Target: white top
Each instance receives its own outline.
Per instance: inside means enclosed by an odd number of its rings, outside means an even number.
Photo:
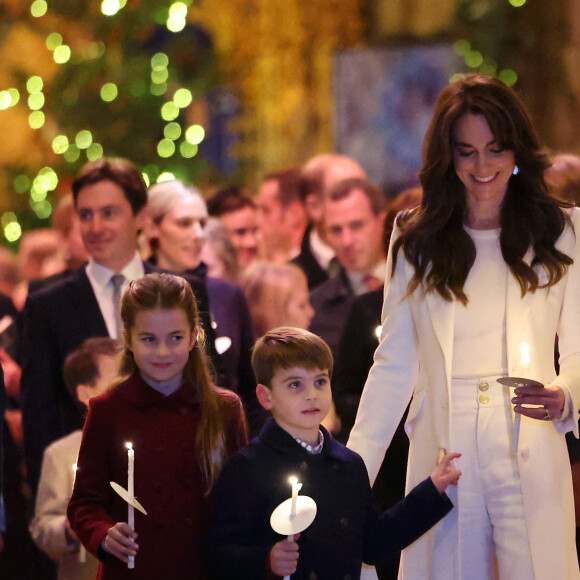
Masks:
[[[464,227],[474,242],[476,249],[476,258],[467,278],[464,289],[469,301],[465,307],[457,300],[455,310],[454,335],[452,367],[452,377],[466,379],[495,375],[507,375],[506,334],[506,303],[508,267],[503,258],[499,242],[500,229],[484,230],[476,230]]]
[[[101,312],[106,324],[109,336],[114,339],[119,339],[116,329],[115,316],[113,305],[113,285],[110,278],[117,273],[124,275],[126,279],[121,288],[121,296],[128,286],[130,281],[140,278],[144,275],[143,263],[138,253],[135,252],[134,257],[120,272],[116,272],[97,263],[91,258],[86,267],[86,272],[90,282]]]
[[[310,232],[309,239],[310,248],[315,258],[323,269],[327,270],[331,261],[335,256],[334,250],[326,243],[321,239],[314,227]]]

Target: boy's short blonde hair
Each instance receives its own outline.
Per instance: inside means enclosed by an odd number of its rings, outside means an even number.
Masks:
[[[275,373],[279,370],[294,367],[301,367],[309,369],[317,368],[323,370],[328,370],[330,376],[332,374],[333,360],[331,349],[323,339],[309,331],[298,328],[285,326],[271,330],[258,339],[254,347],[251,360],[257,382],[271,389],[271,383]]]

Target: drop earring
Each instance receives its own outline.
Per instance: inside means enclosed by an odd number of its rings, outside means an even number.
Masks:
[[[512,170],[512,175],[517,175],[519,172],[519,168],[517,164],[514,167],[513,172]]]

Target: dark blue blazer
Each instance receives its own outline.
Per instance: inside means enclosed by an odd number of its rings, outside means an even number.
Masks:
[[[315,288],[329,279],[328,273],[319,263],[313,253],[310,244],[310,235],[313,228],[313,224],[309,224],[302,239],[300,254],[290,261],[302,269],[306,276],[309,290],[311,291]]]
[[[226,337],[232,342],[228,349],[217,355],[220,359],[221,375],[218,379],[219,384],[238,393],[243,401],[249,424],[251,434],[256,435],[264,423],[266,415],[256,398],[256,380],[251,364],[251,351],[254,343],[250,313],[244,293],[240,287],[209,276],[206,280],[210,312],[216,343]]]
[[[310,301],[315,313],[311,321],[309,330],[323,338],[331,348],[336,363],[339,356],[339,345],[355,296],[345,270],[341,269],[337,275],[318,286],[310,294]]]
[[[322,429],[325,439],[322,454],[310,455],[285,431],[270,418],[258,437],[232,457],[226,465],[217,483],[208,555],[210,570],[218,580],[269,578],[269,554],[273,545],[283,539],[270,528],[271,512],[291,495],[288,477],[295,474],[303,484],[300,494],[311,497],[317,503],[317,515],[312,525],[301,534],[298,567],[292,580],[359,578],[362,562],[373,563],[388,558],[413,542],[449,512],[453,507],[447,496],[439,494],[430,478],[419,485],[400,503],[380,515],[374,505],[366,469],[360,456],[332,439],[326,430]]]

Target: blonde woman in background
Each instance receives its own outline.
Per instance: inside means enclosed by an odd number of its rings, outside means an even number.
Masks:
[[[306,276],[299,267],[289,263],[283,264],[276,264],[268,262],[255,262],[248,267],[243,274],[241,282],[251,314],[254,338],[257,339],[269,331],[280,326],[293,326],[307,330],[314,315],[314,310],[310,303]],[[332,434],[337,433],[340,429],[340,423],[333,407],[323,424]]]
[[[307,329],[314,314],[314,310],[310,304],[306,277],[300,268],[292,264],[275,264],[268,262],[256,262],[248,267],[243,276],[241,282],[251,314],[254,339],[259,338],[268,331],[279,326],[292,326]]]

